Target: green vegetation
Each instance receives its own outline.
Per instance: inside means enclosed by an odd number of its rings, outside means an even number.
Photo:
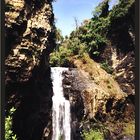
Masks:
[[[120,31],[125,29],[128,33],[129,30],[134,31],[134,20],[133,16],[134,14],[132,11],[134,4],[135,0],[122,1],[124,0],[119,0],[119,3],[112,8],[113,9],[109,11],[109,0],[104,0],[103,2],[99,4],[93,12],[93,16],[91,19],[87,20],[84,21],[81,26],[75,28],[77,29],[71,33],[69,37],[63,38],[59,29],[56,30],[56,37],[57,45],[56,49],[54,51],[50,56],[50,62],[51,66],[73,66],[71,59],[76,57],[82,59],[83,53],[85,53],[89,54],[90,58],[94,60],[99,60],[100,56],[105,48],[107,47],[105,46],[109,46],[110,41],[109,37],[113,35],[113,36],[116,35],[116,31],[121,33]],[[101,62],[101,67],[111,74],[113,71],[109,64],[105,62]]]
[[[15,109],[13,108],[11,108],[9,114],[7,118],[6,116],[5,123],[5,140],[17,140],[17,138],[15,134],[13,134],[12,127],[12,116],[15,111]]]
[[[57,44],[61,44],[63,42],[64,38],[62,35],[61,30],[60,29],[56,29],[55,36],[56,34],[56,42]]]
[[[109,12],[108,7],[109,9],[109,0],[104,0],[103,2],[98,5],[95,9],[95,11],[93,11],[94,18],[95,17],[106,17],[107,16]]]
[[[66,40],[62,43],[60,47],[55,50],[54,52],[50,54],[50,65],[53,66],[62,66],[66,67],[71,65],[71,57],[73,56],[82,57],[82,56],[86,49],[85,44],[80,42],[81,41],[77,38],[73,38],[72,40]]]
[[[130,136],[134,137],[135,135],[135,122],[133,121],[126,122],[122,121],[124,122],[120,121],[118,121],[114,123],[108,122],[110,124],[105,124],[109,126],[107,128],[109,132],[108,134],[113,134],[114,132],[114,134],[118,132],[117,136],[115,136],[119,139],[124,136],[132,137]]]
[[[113,72],[113,68],[110,66],[109,65],[107,61],[101,64],[101,68],[103,68],[107,73],[112,74]]]
[[[91,129],[90,131],[85,131],[84,129],[82,136],[84,139],[85,140],[104,140],[104,138],[103,133],[102,133],[97,129],[93,130],[95,129]]]
[[[116,139],[119,139],[123,137],[124,136],[133,137],[135,134],[135,123],[134,121],[126,122],[122,121],[112,122],[110,121],[105,123],[101,122],[100,122],[96,120],[96,123],[95,121],[93,125],[92,123],[92,128],[88,130],[83,130],[81,135],[84,140],[102,140],[110,138],[111,139],[115,139],[112,137],[116,137]],[[118,131],[118,133],[116,136],[113,134],[117,133]]]
[[[130,14],[131,13],[129,13],[131,9],[134,5],[135,0],[129,0],[125,1],[123,0],[119,0],[119,4],[114,7],[112,11],[111,11],[109,15],[111,22],[113,22],[117,20],[120,20],[121,18],[125,20],[127,20],[124,18]],[[131,14],[133,14],[132,12]]]
[[[133,121],[129,121],[131,122],[126,123],[124,127],[123,133],[124,135],[133,136],[135,135],[135,122]]]

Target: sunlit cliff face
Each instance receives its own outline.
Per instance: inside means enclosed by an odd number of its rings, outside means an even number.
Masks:
[[[52,7],[49,1],[43,1],[43,0],[39,3],[36,2],[38,1],[30,2],[27,0],[13,0],[9,1],[10,0],[6,1],[5,23],[6,31],[6,58],[5,62],[6,70],[6,75],[7,79],[15,81],[28,81],[29,77],[31,77],[32,73],[31,71],[43,61],[44,65],[48,65],[46,60],[50,51],[54,46],[55,42],[54,31],[54,18],[52,10]],[[9,70],[14,68],[17,70]],[[11,76],[11,75],[16,75],[12,77]],[[25,67],[24,65],[26,65],[26,69]]]

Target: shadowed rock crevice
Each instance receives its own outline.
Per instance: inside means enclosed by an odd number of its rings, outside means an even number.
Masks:
[[[44,134],[43,133],[45,127],[48,127],[50,130],[48,138],[49,137],[51,136],[51,122],[52,116],[51,118],[52,99],[52,84],[50,78],[50,71],[48,70],[47,72],[42,75],[41,79],[37,79],[37,78],[34,74],[34,78],[30,79],[30,81],[23,85],[22,84],[18,90],[18,94],[19,94],[23,97],[20,99],[20,103],[17,107],[17,109],[14,115],[13,122],[13,127],[14,131],[17,135],[17,137],[21,140],[26,140],[24,139],[31,140],[38,140],[42,138]]]

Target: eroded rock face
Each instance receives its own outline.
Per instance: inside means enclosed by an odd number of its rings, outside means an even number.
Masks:
[[[125,53],[123,52],[115,46],[108,46],[104,51],[102,55],[102,60],[103,60],[107,59],[109,63],[110,66],[112,66],[114,72],[113,73],[114,76],[116,80],[119,84],[123,91],[129,95],[135,95],[135,77],[135,59],[134,50],[128,51],[127,48]],[[128,47],[129,48],[127,45],[126,48]]]
[[[135,1],[133,1],[133,3],[129,9],[128,10],[128,14],[126,14],[124,18],[116,20],[110,29],[110,30],[108,33],[107,37],[110,42],[111,43],[107,45],[109,46],[106,46],[101,55],[101,61],[103,61],[107,60],[110,66],[112,66],[114,70],[114,72],[113,74],[116,80],[119,84],[122,90],[129,95],[133,96],[134,99],[135,91],[135,86],[134,82],[135,78],[135,46],[136,48],[135,41],[135,26],[134,22],[135,10]],[[134,102],[134,100],[131,101]]]
[[[48,64],[48,60],[49,54],[55,45],[55,38],[54,29],[55,31],[54,22],[54,18],[51,0],[14,0],[5,0],[6,5],[5,16],[5,26],[6,31],[5,33],[6,39],[6,43],[5,66],[5,72],[6,94],[6,111],[13,106],[16,108],[16,111],[13,118],[13,131],[17,136],[19,140],[33,140],[50,139],[51,135],[51,118],[52,96],[52,85],[50,77],[50,69]]]
[[[75,106],[74,108],[77,115],[77,119],[81,120],[83,116],[88,118],[89,119],[93,119],[101,106],[104,112],[101,113],[107,113],[109,109],[109,107],[106,108],[107,104],[109,104],[110,101],[112,105],[112,106],[116,104],[117,101],[123,101],[125,100],[127,96],[126,93],[122,92],[122,91],[119,86],[120,85],[114,84],[114,88],[118,88],[113,94],[112,90],[111,92],[107,92],[105,89],[105,87],[102,87],[94,82],[90,77],[88,73],[82,70],[79,70],[75,68],[76,69],[72,69],[68,72],[64,73],[65,77],[63,83],[64,93],[66,98],[71,102],[73,108],[73,106]],[[79,106],[77,110],[76,105],[80,105]],[[108,84],[107,84],[103,86],[108,86]],[[79,116],[78,114],[79,111]],[[81,106],[81,110],[80,108]]]
[[[32,70],[41,63],[46,67],[48,62],[47,59],[48,55],[54,46],[54,27],[53,23],[54,19],[51,3],[48,1],[43,0],[39,2],[35,1],[31,2],[26,0],[19,0],[21,1],[15,0],[7,0],[6,5],[7,9],[5,15],[6,15],[5,19],[6,23],[5,22],[6,32],[6,58],[5,62],[6,74],[6,82],[10,81],[11,82],[21,82],[28,81],[32,74]]]
[[[63,82],[64,94],[67,99],[69,99],[71,106],[71,114],[72,124],[71,122],[72,130],[72,140],[78,139],[82,139],[81,137],[82,129],[84,129],[84,127],[92,128],[93,123],[89,122],[96,118],[98,120],[104,122],[109,121],[112,115],[112,120],[119,119],[123,118],[125,116],[124,114],[125,110],[125,106],[127,102],[126,100],[127,96],[120,88],[118,84],[114,83],[114,89],[118,89],[113,93],[113,90],[109,92],[108,93],[105,86],[108,86],[108,83],[103,87],[98,84],[92,79],[91,78],[89,74],[83,70],[79,70],[75,68],[71,68],[69,71],[64,73],[64,78]]]
[[[125,58],[120,61],[122,62],[118,64],[114,72],[116,76],[115,78],[120,84],[121,87],[124,92],[128,93],[128,95],[135,95],[135,83],[134,85],[135,81],[135,63],[134,52],[132,51],[133,52],[128,52],[128,54],[124,57]]]

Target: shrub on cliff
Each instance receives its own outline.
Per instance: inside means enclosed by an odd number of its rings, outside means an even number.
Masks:
[[[113,72],[113,68],[110,66],[109,65],[107,61],[102,63],[101,64],[101,68],[105,70],[107,73],[112,74]]]
[[[60,46],[60,47],[55,50],[54,51],[54,52],[50,54],[50,65],[53,66],[62,66],[67,67],[72,65],[71,60],[71,59],[73,56],[82,57],[83,54],[86,50],[85,44],[82,44],[78,38],[74,38],[71,40],[68,39],[64,40],[64,41]]]
[[[108,15],[109,11],[109,0],[105,0],[99,4],[95,9],[93,12],[94,17],[106,17]]]
[[[82,136],[84,140],[104,140],[104,136],[103,135],[99,130],[95,129],[96,130],[91,129],[90,131],[85,131],[84,129]]]
[[[12,128],[12,116],[15,111],[15,109],[13,108],[11,108],[9,114],[7,118],[6,116],[5,123],[5,140],[17,140],[17,138],[15,134],[13,133]]]
[[[53,66],[62,66],[66,67],[69,66],[70,61],[69,63],[69,57],[71,53],[67,48],[61,47],[60,46],[59,50],[57,50],[54,52],[50,54],[50,65]]]

